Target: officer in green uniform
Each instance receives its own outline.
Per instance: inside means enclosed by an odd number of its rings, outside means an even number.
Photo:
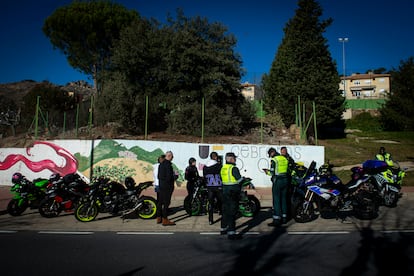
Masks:
[[[227,234],[229,239],[233,240],[241,238],[240,234],[236,234],[235,228],[236,224],[236,219],[238,208],[241,189],[240,183],[242,180],[239,170],[236,166],[236,155],[232,152],[228,152],[230,153],[226,153],[225,159],[226,163],[222,167],[220,173],[222,181],[223,189],[223,199],[222,208],[223,214],[222,218],[224,221],[221,230],[221,234]]]
[[[272,186],[273,208],[273,221],[267,225],[272,226],[280,226],[287,222],[287,202],[288,176],[288,159],[283,155],[278,154],[275,148],[270,148],[268,151],[269,158],[271,158],[271,165],[270,170],[265,170],[266,173],[271,176]]]

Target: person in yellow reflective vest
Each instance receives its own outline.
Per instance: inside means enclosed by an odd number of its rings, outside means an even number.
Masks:
[[[380,147],[378,154],[375,155],[376,160],[385,161],[388,165],[389,167],[393,167],[394,164],[391,155],[388,153],[387,153],[384,147]]]
[[[226,163],[222,167],[220,173],[222,181],[223,189],[223,197],[222,210],[223,214],[222,218],[223,222],[220,234],[227,234],[229,239],[234,240],[242,237],[238,234],[237,234],[235,230],[236,222],[236,218],[238,210],[239,200],[241,191],[241,187],[240,183],[242,180],[239,169],[236,166],[236,155],[232,152],[228,152],[230,153],[226,153],[225,159]]]
[[[268,151],[269,158],[271,158],[271,163],[270,170],[265,169],[266,174],[271,175],[272,187],[273,209],[273,221],[267,225],[278,227],[287,222],[287,193],[289,180],[288,177],[288,171],[289,161],[284,155],[278,154],[275,148],[270,148]]]

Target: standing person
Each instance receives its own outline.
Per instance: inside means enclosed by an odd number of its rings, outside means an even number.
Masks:
[[[266,173],[271,176],[272,186],[273,208],[273,221],[267,225],[271,226],[280,226],[287,222],[287,199],[288,177],[287,173],[288,171],[288,160],[284,155],[278,154],[275,148],[270,148],[268,151],[269,158],[271,158],[271,165],[270,170],[265,169]]]
[[[171,151],[167,151],[165,155],[165,159],[159,166],[158,172],[159,186],[159,199],[157,209],[157,217],[161,217],[161,222],[163,226],[175,225],[175,223],[171,221],[167,218],[168,214],[168,209],[171,202],[171,197],[174,190],[174,183],[177,178],[173,170],[172,164],[173,154]]]
[[[195,186],[195,182],[198,180],[199,176],[198,170],[196,166],[196,159],[192,157],[188,160],[189,164],[186,169],[185,172],[185,179],[187,180],[187,184],[186,186],[188,194],[188,195],[192,196],[194,191]]]
[[[282,148],[281,146],[280,153],[281,155],[285,156],[288,161],[288,170],[289,176],[294,169],[296,165],[294,159],[288,154],[287,149],[284,145]]]
[[[161,163],[164,161],[165,157],[164,153],[163,155],[159,156],[156,164],[153,165],[153,170],[154,186],[154,190],[156,194],[156,198],[158,202],[159,200],[159,186],[158,171],[160,163]],[[158,224],[162,222],[161,216],[160,216],[156,218]]]
[[[236,166],[236,155],[232,152],[227,152],[225,158],[226,163],[222,167],[220,173],[222,181],[223,187],[223,202],[222,206],[223,210],[223,221],[221,230],[221,234],[227,233],[229,239],[233,240],[241,238],[240,234],[236,234],[235,228],[236,224],[236,219],[238,208],[239,200],[241,189],[240,183],[242,180],[239,170]]]
[[[208,213],[209,224],[211,225],[214,223],[213,216],[215,205],[221,212],[222,196],[222,181],[220,173],[221,171],[222,165],[219,161],[219,158],[217,152],[210,152],[210,159],[207,164],[203,168],[203,175],[207,187],[209,204]],[[222,228],[224,228],[224,222],[222,218],[221,223]]]
[[[392,159],[391,154],[387,153],[384,147],[380,147],[378,154],[375,155],[376,160],[385,161],[388,165],[389,167],[393,167],[394,164]]]

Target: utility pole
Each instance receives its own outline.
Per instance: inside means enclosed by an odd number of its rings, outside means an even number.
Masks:
[[[346,85],[346,75],[345,58],[345,43],[349,41],[350,40],[346,37],[344,38],[338,38],[338,41],[342,43],[342,54],[343,72],[343,82],[344,96],[346,99],[346,92],[347,94]]]

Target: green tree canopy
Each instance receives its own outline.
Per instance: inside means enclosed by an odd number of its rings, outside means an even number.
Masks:
[[[314,0],[299,0],[295,16],[289,20],[284,29],[285,35],[278,49],[269,74],[264,76],[262,82],[265,93],[265,110],[269,113],[277,112],[281,114],[284,124],[288,126],[295,122],[295,105],[298,101],[298,95],[301,99],[301,103],[306,103],[310,109],[313,100],[316,105],[316,114],[318,129],[323,130],[333,127],[340,127],[343,131],[344,123],[341,118],[344,110],[344,100],[338,88],[339,78],[335,63],[331,57],[326,40],[323,35],[326,29],[332,22],[331,18],[320,20],[322,13],[322,7]]]
[[[70,65],[86,75],[92,76],[96,90],[100,91],[100,84],[98,78],[100,73],[107,68],[110,63],[111,49],[114,40],[119,38],[120,31],[138,17],[137,11],[130,11],[118,4],[107,1],[75,1],[68,5],[57,9],[45,21],[43,27],[43,32],[50,40],[53,46],[61,50],[67,58]]]
[[[414,130],[414,57],[411,57],[404,61],[401,61],[398,69],[394,69],[391,73],[392,83],[392,88],[388,99],[385,104],[380,110],[380,120],[382,125],[385,130],[397,130],[399,131]]]
[[[102,111],[109,108],[114,111],[115,119],[120,120],[123,125],[131,130],[141,132],[144,125],[143,121],[145,95],[150,97],[150,120],[158,127],[168,125],[168,130],[175,133],[192,134],[200,135],[201,131],[201,101],[205,99],[206,112],[205,123],[206,134],[240,133],[252,119],[253,113],[249,105],[244,99],[240,92],[241,62],[240,58],[234,51],[236,41],[233,35],[227,34],[227,29],[218,23],[210,23],[204,18],[199,17],[187,18],[179,9],[176,19],[169,17],[167,24],[161,26],[153,21],[139,20],[123,32],[119,41],[114,47],[113,66],[104,89],[105,103],[100,102],[100,107]]]

